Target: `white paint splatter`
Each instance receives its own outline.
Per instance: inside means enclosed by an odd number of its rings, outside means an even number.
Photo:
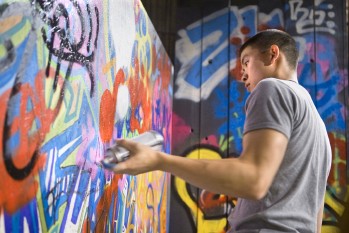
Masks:
[[[123,119],[126,115],[128,111],[130,104],[130,94],[127,86],[123,85],[120,85],[118,89],[117,99],[116,108],[116,120],[118,120]]]
[[[109,1],[109,7],[110,11],[109,18],[109,25],[112,38],[115,47],[117,60],[116,65],[116,71],[123,67],[128,67],[131,61],[133,46],[135,40],[136,34],[136,27],[134,10],[133,1],[127,0],[115,0],[113,1]]]
[[[4,214],[4,210],[2,210],[4,209],[0,210],[0,232],[5,232],[5,221],[4,216],[5,218]]]
[[[23,232],[30,232],[28,222],[26,217],[24,217],[23,220]]]

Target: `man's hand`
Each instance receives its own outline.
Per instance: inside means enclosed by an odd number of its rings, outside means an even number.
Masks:
[[[164,156],[163,153],[154,150],[150,147],[130,140],[124,139],[117,140],[117,144],[123,147],[129,151],[130,155],[128,159],[115,165],[112,170],[116,173],[123,174],[137,175],[143,173],[159,169],[159,166],[161,162],[162,157]]]

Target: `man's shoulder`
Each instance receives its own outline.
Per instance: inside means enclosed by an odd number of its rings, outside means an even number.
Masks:
[[[264,103],[270,102],[291,105],[297,102],[301,99],[308,99],[305,96],[305,92],[301,86],[297,82],[285,80],[281,80],[276,78],[267,78],[260,81],[249,97],[247,103],[254,102],[259,102],[257,103],[266,102]]]
[[[281,94],[283,95],[288,94],[292,95],[298,93],[299,91],[303,91],[301,86],[297,82],[288,80],[283,80],[270,77],[272,78],[267,78],[260,81],[254,91],[266,94]]]
[[[272,77],[271,77],[263,79],[259,82],[258,86],[264,86],[281,87],[286,87],[290,85],[288,84],[296,83],[296,82],[288,80],[284,80]]]
[[[275,94],[281,90],[281,94],[282,93],[286,90],[284,89],[290,89],[282,80],[275,78],[268,78],[261,80],[253,91],[253,92],[261,94]]]

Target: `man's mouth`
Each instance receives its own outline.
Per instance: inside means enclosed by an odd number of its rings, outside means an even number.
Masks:
[[[250,83],[246,83],[245,86],[246,90],[250,85]]]

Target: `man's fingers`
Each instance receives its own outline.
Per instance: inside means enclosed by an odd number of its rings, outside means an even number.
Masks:
[[[112,168],[112,170],[114,173],[123,174],[122,170],[123,172],[123,167],[122,162],[120,163],[115,164]]]
[[[115,165],[112,169],[113,172],[117,174],[124,174],[135,175],[138,173],[132,172],[132,169],[130,167],[130,162],[129,160],[125,160],[127,161],[120,162]]]

